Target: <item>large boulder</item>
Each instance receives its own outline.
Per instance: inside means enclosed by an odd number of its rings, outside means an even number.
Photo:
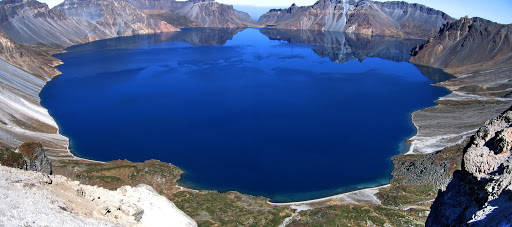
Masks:
[[[52,174],[52,167],[50,159],[47,156],[44,150],[42,145],[39,143],[25,143],[18,147],[18,151],[23,157],[23,162],[22,169],[27,170],[35,171],[47,174],[49,175]]]

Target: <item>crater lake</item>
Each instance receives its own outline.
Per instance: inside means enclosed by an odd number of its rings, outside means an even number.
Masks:
[[[156,159],[174,164],[185,171],[179,184],[187,187],[223,191],[234,191],[267,197],[276,202],[307,200],[389,183],[392,169],[391,156],[408,151],[406,140],[416,133],[410,117],[414,111],[435,105],[434,101],[447,94],[448,90],[432,85],[451,77],[439,71],[418,67],[408,62],[410,50],[425,41],[314,31],[294,31],[267,29],[205,29],[197,28],[166,34],[126,37],[99,41],[68,48],[66,53],[55,55],[65,63],[58,68],[63,74],[49,82],[41,93],[42,103],[56,120],[62,134],[70,138],[72,151],[76,156],[103,161],[122,159],[137,161]]]

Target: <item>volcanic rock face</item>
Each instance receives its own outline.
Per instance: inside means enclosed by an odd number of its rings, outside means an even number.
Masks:
[[[512,155],[511,151],[512,139],[512,108],[496,118],[487,122],[484,127],[480,128],[472,138],[469,144],[464,150],[463,165],[463,170],[455,173],[453,179],[444,192],[440,192],[432,207],[432,210],[427,221],[427,226],[460,226],[469,224],[471,226],[508,226],[512,224]]]
[[[360,33],[370,35],[383,35],[401,37],[421,38],[426,39],[435,35],[441,26],[448,21],[453,21],[453,19],[442,12],[417,4],[410,4],[403,2],[376,2],[369,0],[320,0],[312,6],[299,7],[294,4],[288,9],[271,10],[266,14],[260,17],[259,23],[268,27],[275,27],[285,29],[298,29],[321,30],[355,33]]]
[[[47,5],[34,0],[9,0],[0,2],[0,29],[9,37],[18,43],[29,44],[41,44],[53,46],[64,47],[83,42],[119,36],[151,33],[176,31],[176,28],[162,21],[151,19],[123,0],[98,0],[92,1],[72,0],[66,1],[53,9],[49,9]]]
[[[512,60],[512,25],[503,25],[479,18],[463,18],[455,22],[444,25],[437,36],[432,39],[426,44],[418,48],[416,52],[416,56],[410,60],[414,63],[440,68],[447,68],[458,73],[464,67],[466,71],[468,66],[484,66]]]
[[[256,24],[256,23],[247,13],[236,10],[230,5],[221,4],[211,0],[192,0],[186,1],[164,0],[129,0],[132,4],[151,17],[166,21],[169,23],[174,24],[180,27],[217,27],[238,28],[252,26]]]
[[[94,33],[88,36],[90,41],[100,39],[122,36],[128,36],[140,34],[145,34],[177,31],[178,29],[167,23],[159,20],[153,19],[148,17],[128,2],[124,0],[67,0],[53,9],[60,12],[69,17],[78,18],[85,20],[95,25]]]

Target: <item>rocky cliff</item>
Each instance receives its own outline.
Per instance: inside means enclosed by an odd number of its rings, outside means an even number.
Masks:
[[[320,0],[313,5],[301,7],[294,5],[287,9],[274,9],[261,16],[258,22],[262,25],[269,27],[275,27],[285,29],[301,29],[334,31],[354,33],[360,33],[370,35],[382,35],[400,37],[409,37],[426,39],[435,35],[441,26],[445,23],[453,20],[451,17],[440,11],[417,4],[410,4],[403,2],[379,2],[368,0]]]
[[[413,63],[432,66],[439,68],[444,68],[450,71],[455,72],[467,71],[468,68],[489,67],[489,65],[493,65],[512,60],[512,25],[505,25],[499,24],[480,18],[461,18],[460,20],[450,23],[445,24],[440,30],[438,34],[427,43],[421,46],[414,52],[415,56],[411,59]]]
[[[237,28],[253,26],[257,23],[246,13],[236,10],[231,5],[227,5],[215,2],[214,0],[192,0],[186,1],[164,0],[129,0],[133,5],[142,10],[148,15],[154,18],[156,18],[181,27],[214,27]]]
[[[79,18],[95,25],[94,29],[88,37],[90,41],[100,39],[122,36],[130,36],[140,34],[146,34],[177,31],[178,29],[171,25],[163,21],[150,18],[140,11],[134,6],[127,1],[123,0],[66,0],[52,10],[62,12],[65,16],[73,18]]]
[[[74,0],[68,0],[51,10],[47,5],[34,0],[7,0],[0,2],[0,29],[9,37],[18,43],[29,44],[42,44],[51,46],[64,47],[84,42],[121,36],[152,33],[177,31],[175,27],[159,20],[149,18],[144,14],[126,1],[122,0],[96,0],[92,1]]]
[[[512,143],[512,108],[495,118],[489,121],[472,137],[468,146],[464,149],[463,166],[462,171],[457,171],[445,191],[439,193],[433,205],[426,226],[510,226],[512,222]]]

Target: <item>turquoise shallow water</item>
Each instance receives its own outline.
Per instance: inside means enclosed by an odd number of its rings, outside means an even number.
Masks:
[[[409,117],[413,111],[434,105],[434,100],[448,93],[445,89],[430,85],[450,77],[406,63],[409,49],[422,42],[417,40],[398,40],[381,37],[370,38],[350,36],[339,33],[250,29],[242,30],[188,29],[178,33],[120,38],[95,42],[69,48],[67,53],[57,55],[65,63],[58,68],[64,73],[49,83],[41,94],[42,102],[59,124],[62,134],[70,138],[73,152],[79,156],[104,161],[122,159],[137,161],[156,159],[173,163],[186,171],[180,183],[194,188],[224,191],[232,190],[269,197],[278,202],[312,199],[361,188],[387,184],[392,167],[390,157],[399,153],[401,143],[416,132]]]

